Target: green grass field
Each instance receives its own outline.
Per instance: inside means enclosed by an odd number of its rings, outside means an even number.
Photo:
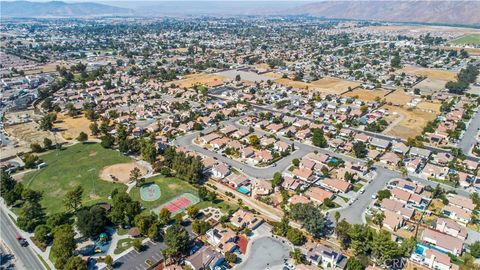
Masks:
[[[29,173],[23,177],[23,183],[28,187],[34,190],[43,192],[42,204],[46,209],[46,213],[53,213],[60,212],[65,210],[62,200],[65,194],[79,184],[84,188],[83,201],[83,205],[88,205],[103,201],[107,201],[107,198],[113,189],[126,190],[126,185],[103,181],[98,176],[102,168],[113,164],[129,162],[131,159],[116,151],[102,148],[99,144],[76,144],[59,152],[53,151],[40,157],[48,165],[40,170]],[[95,185],[95,194],[91,193]]]
[[[133,199],[141,202],[144,207],[150,210],[159,206],[184,193],[191,193],[197,196],[197,189],[193,186],[186,182],[177,178],[160,176],[156,176],[145,180],[146,183],[155,182],[160,188],[161,195],[159,199],[155,201],[145,201],[141,200],[140,195],[140,187],[135,187],[130,191],[130,195]]]
[[[158,207],[166,203],[176,197],[184,193],[190,193],[198,196],[197,188],[182,180],[172,177],[156,176],[145,180],[146,183],[154,182],[160,187],[161,195],[160,199],[150,202],[146,201],[142,201],[140,197],[140,187],[134,187],[130,192],[130,196],[135,200],[140,201],[145,208],[149,211]],[[212,202],[208,201],[202,201],[195,205],[201,209],[208,207],[215,207],[221,210],[226,213],[231,209],[235,210],[239,209],[235,202],[226,202],[220,199],[218,199]]]
[[[464,45],[480,45],[480,34],[468,34],[452,41],[451,43],[455,44]]]

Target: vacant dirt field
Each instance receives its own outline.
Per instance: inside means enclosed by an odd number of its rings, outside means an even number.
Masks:
[[[167,83],[167,85],[170,85],[170,83],[177,85],[181,88],[189,88],[197,84],[209,86],[210,87],[218,84],[225,80],[228,80],[228,78],[222,76],[211,74],[190,74],[192,75],[188,75],[183,79]]]
[[[348,90],[348,87],[354,88],[358,86],[359,84],[360,83],[348,81],[330,77],[326,77],[316,81],[312,81],[311,84],[322,88],[334,90],[337,94],[339,94],[343,92]]]
[[[434,79],[426,78],[415,86],[414,88],[418,88],[420,89],[422,94],[428,94],[441,90],[445,88],[446,81],[444,80]]]
[[[409,95],[409,94],[402,90],[396,90],[396,91],[383,98],[385,98],[387,102],[391,102],[392,104],[401,105],[405,105],[413,99],[413,97]]]
[[[358,97],[360,99],[367,101],[373,101],[378,97],[381,99],[386,98],[385,95],[389,92],[388,90],[380,89],[372,90],[360,89],[356,89],[351,92],[345,93],[344,96],[354,97]]]
[[[404,72],[408,74],[418,75],[428,77],[426,78],[441,80],[447,81],[456,79],[456,73],[452,71],[441,70],[437,69],[432,69],[413,66],[406,66],[404,67],[397,72],[401,73]]]
[[[422,101],[417,104],[417,107],[418,109],[430,112],[437,114],[441,113],[440,112],[441,103],[437,102],[432,102]]]
[[[431,32],[444,32],[457,33],[461,34],[462,33],[478,33],[478,30],[474,29],[466,28],[455,27],[441,26],[423,26],[401,25],[386,25],[384,26],[372,26],[368,27],[369,29],[383,31],[402,31],[416,33],[424,31]]]
[[[81,132],[85,132],[85,133],[90,135],[90,131],[89,126],[91,123],[86,117],[82,115],[74,118],[63,114],[57,114],[57,120],[55,123],[55,127],[59,129],[62,137],[67,140],[71,140],[76,138]]]
[[[349,86],[353,88],[359,85],[358,83],[347,81],[329,77],[323,78],[319,80],[308,83],[301,81],[295,81],[288,79],[282,78],[275,81],[277,83],[278,83],[293,87],[306,90],[314,90],[319,91],[324,93],[335,94],[339,94],[347,90]]]
[[[142,176],[146,175],[147,169],[139,164],[134,162],[128,163],[121,163],[112,165],[105,167],[101,170],[99,175],[101,179],[106,181],[115,182],[128,183],[129,181],[130,173],[135,167],[139,169]]]
[[[423,111],[419,109],[406,109],[401,107],[386,105],[382,107],[392,114],[396,113],[402,117],[403,117],[401,121],[398,121],[397,125],[391,128],[386,134],[399,137],[405,139],[419,135],[422,131],[427,122],[432,120],[436,118],[436,114]]]

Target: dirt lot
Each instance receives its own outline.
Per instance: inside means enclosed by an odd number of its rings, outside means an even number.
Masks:
[[[57,114],[57,120],[55,123],[55,127],[59,129],[62,137],[67,140],[71,140],[76,138],[80,133],[80,132],[84,132],[90,135],[90,131],[89,126],[91,123],[86,117],[82,115],[74,118],[61,114]]]
[[[1,153],[0,157],[5,157],[17,154],[17,153],[22,152],[30,151],[30,145],[33,143],[38,143],[42,146],[44,138],[49,138],[54,142],[54,136],[49,132],[37,129],[39,125],[34,122],[27,122],[29,123],[16,124],[18,125],[5,126],[5,130],[13,144],[1,148],[0,153]],[[58,143],[63,141],[59,137]],[[16,146],[15,148],[14,143]]]
[[[275,81],[277,83],[278,83],[293,87],[308,90],[315,90],[326,93],[333,94],[339,94],[347,90],[349,86],[353,88],[359,85],[358,83],[342,80],[334,78],[326,77],[328,78],[323,78],[319,80],[310,82],[311,83],[307,83],[300,81],[295,81],[288,79],[282,78]]]
[[[382,107],[392,114],[396,113],[402,117],[401,121],[400,121],[385,134],[395,136],[405,139],[410,137],[414,137],[421,134],[422,131],[427,122],[432,120],[436,118],[436,114],[423,111],[419,109],[407,109],[400,107],[388,105]]]
[[[134,162],[129,162],[131,163],[120,163],[105,167],[100,171],[100,178],[105,181],[127,183],[129,182],[130,172],[136,167],[141,170],[140,171],[142,176],[143,176],[147,173],[147,169],[139,164]]]
[[[408,74],[410,74],[424,76],[430,79],[434,79],[446,81],[455,80],[456,78],[456,72],[443,70],[426,68],[419,67],[413,66],[406,66],[404,67],[397,72],[401,73],[404,72]]]
[[[381,99],[386,98],[385,95],[389,92],[388,90],[380,89],[372,90],[360,89],[356,89],[351,92],[344,94],[344,96],[354,97],[358,97],[360,99],[367,101],[373,101],[378,97]]]
[[[392,104],[401,105],[405,105],[411,101],[414,97],[409,95],[405,91],[401,90],[396,90],[396,91],[383,98],[385,98],[387,102],[391,102]]]
[[[441,113],[440,112],[441,103],[439,102],[432,102],[422,101],[417,104],[417,108],[424,111],[431,112],[437,114]]]
[[[418,88],[420,89],[422,94],[430,94],[443,89],[445,88],[446,81],[444,80],[434,79],[426,78],[415,86],[414,88]]]
[[[227,78],[222,76],[211,74],[191,74],[193,75],[188,75],[184,78],[180,80],[174,81],[167,83],[167,85],[171,85],[169,84],[172,83],[179,86],[181,88],[185,88],[183,87],[189,88],[197,84],[202,84],[210,87],[218,84],[225,80],[229,79]]]

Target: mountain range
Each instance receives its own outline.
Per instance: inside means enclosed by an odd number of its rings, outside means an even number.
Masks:
[[[97,3],[86,2],[78,3],[68,3],[60,1],[41,2],[19,1],[1,1],[0,4],[1,7],[0,14],[3,18],[8,17],[83,17],[90,16],[113,15],[133,15],[134,11],[130,9],[114,6]]]
[[[223,16],[230,15],[307,15],[327,18],[344,19],[375,20],[382,21],[451,24],[480,25],[480,1],[462,0],[412,0],[408,1],[362,0],[338,0],[333,1],[329,0],[312,2],[292,1],[198,1],[129,1],[122,0],[105,4],[88,2],[68,3],[60,1],[42,2],[16,1],[0,1],[2,17],[77,17],[106,15],[125,16],[130,16],[201,15]]]

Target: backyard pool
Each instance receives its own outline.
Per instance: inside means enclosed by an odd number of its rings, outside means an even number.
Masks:
[[[238,186],[236,190],[243,194],[249,194],[250,192],[250,190],[243,186]]]

